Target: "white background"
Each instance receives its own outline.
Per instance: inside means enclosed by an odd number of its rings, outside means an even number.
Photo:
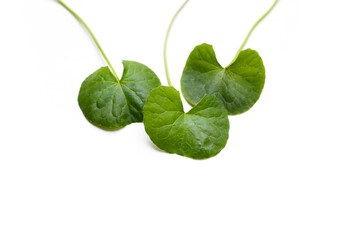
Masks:
[[[53,0],[0,0],[0,240],[113,240],[117,239],[132,240],[304,240],[360,240],[360,76],[360,20],[358,0],[281,0],[272,13],[256,30],[246,46],[257,50],[263,58],[267,72],[266,84],[260,100],[249,112],[231,118],[230,137],[226,147],[218,156],[204,161],[198,161],[162,152],[156,149],[147,136],[141,123],[132,124],[117,132],[102,131],[87,122],[77,104],[77,96],[82,81],[93,72],[106,64],[87,33],[69,13]],[[146,64],[166,83],[162,55],[163,43],[168,24],[183,0],[63,0],[87,22],[120,75],[122,71],[121,60],[134,60]],[[173,85],[179,90],[181,74],[188,55],[196,45],[206,42],[213,45],[221,64],[226,65],[231,61],[253,23],[271,6],[273,0],[191,0],[175,23],[169,41],[168,57]],[[186,111],[191,108],[184,102]]]

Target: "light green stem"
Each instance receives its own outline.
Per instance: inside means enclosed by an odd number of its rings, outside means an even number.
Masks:
[[[76,13],[60,0],[58,0],[56,1],[60,4],[72,14],[87,30],[93,39],[98,48],[106,61],[111,69],[118,82],[120,82],[119,78],[116,73],[113,67],[109,61],[103,50],[100,45],[96,38],[90,29],[87,25]]]
[[[237,59],[240,53],[243,49],[251,35],[254,30],[259,24],[262,20],[264,20],[267,16],[273,9],[275,7],[279,0],[276,0],[268,11],[254,24],[247,36],[237,53],[235,57],[232,61],[227,67],[228,67],[234,63]]]
[[[167,32],[165,40],[164,49],[164,60],[166,75],[169,87],[170,86],[172,86],[170,79],[169,71],[168,71],[167,54],[167,45],[170,31],[175,20],[178,15],[188,2],[190,0],[186,0],[183,4],[175,14],[171,21],[169,26]]]

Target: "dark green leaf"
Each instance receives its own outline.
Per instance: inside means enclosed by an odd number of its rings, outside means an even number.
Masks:
[[[108,67],[103,67],[92,74],[82,83],[78,98],[79,105],[86,118],[93,124],[101,128],[111,130],[118,129],[135,122],[141,122],[143,119],[143,108],[146,100],[151,90],[161,85],[160,81],[153,71],[144,65],[136,62],[128,61],[123,61],[124,68],[123,75],[119,83]]]
[[[249,49],[242,51],[234,63],[224,69],[218,62],[212,46],[207,44],[203,44],[196,47],[191,53],[188,59],[182,75],[181,84],[182,92],[185,98],[191,105],[195,105],[207,94],[217,96],[224,104],[229,114],[233,115],[245,112],[253,106],[259,98],[264,86],[265,78],[265,69],[261,58],[256,51]]]
[[[167,152],[174,153],[196,159],[205,159],[216,155],[225,147],[228,137],[229,127],[229,123],[227,111],[220,100],[216,96],[207,95],[191,110],[187,113],[184,113],[183,106],[181,101],[179,92],[172,87],[159,86],[150,93],[144,108],[144,125],[147,133],[155,145]]]

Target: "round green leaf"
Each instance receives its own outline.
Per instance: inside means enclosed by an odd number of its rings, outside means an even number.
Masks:
[[[192,105],[196,105],[207,94],[217,96],[223,103],[230,115],[242,113],[250,109],[260,97],[265,81],[265,70],[262,59],[256,51],[249,49],[241,51],[236,61],[227,68],[223,68],[218,62],[212,46],[207,44],[203,44],[196,47],[191,53],[188,59],[182,75],[181,84],[182,93],[187,101]]]
[[[136,62],[128,61],[123,61],[124,69],[122,79],[118,81],[108,67],[103,67],[92,74],[82,83],[78,98],[79,105],[85,117],[93,124],[101,128],[109,130],[115,130],[135,122],[142,122],[143,118],[143,108],[147,98],[151,90],[161,85],[160,81],[153,71],[144,65]]]
[[[179,92],[172,87],[159,86],[150,93],[144,108],[144,123],[145,129],[150,138],[156,146],[165,151],[170,153],[174,153],[196,159],[202,159],[209,158],[216,155],[225,147],[228,137],[229,127],[229,123],[227,111],[220,100],[216,96],[207,95],[194,107],[187,113],[184,112]]]

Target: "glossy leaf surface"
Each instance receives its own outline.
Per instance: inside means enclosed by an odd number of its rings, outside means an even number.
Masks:
[[[161,86],[153,90],[150,94],[144,108],[144,120],[145,130],[155,145],[167,152],[174,153],[196,159],[205,159],[216,155],[225,147],[228,137],[229,127],[229,123],[227,111],[220,100],[216,96],[207,95],[192,109],[185,114],[179,92],[172,87]]]
[[[161,85],[159,80],[153,71],[144,65],[136,62],[128,61],[123,61],[124,69],[122,79],[118,81],[108,67],[102,67],[92,74],[82,83],[78,98],[79,105],[85,117],[93,124],[103,129],[114,130],[118,129],[135,122],[142,122],[143,118],[143,108],[147,98],[151,90]]]
[[[256,51],[249,49],[241,51],[235,62],[225,69],[219,64],[212,46],[207,44],[203,44],[196,47],[191,53],[188,59],[182,75],[181,84],[182,92],[185,98],[191,105],[195,105],[200,102],[203,97],[207,94],[217,96],[223,103],[229,114],[233,115],[245,112],[253,106],[259,98],[263,89],[265,80],[265,70],[262,59]]]

